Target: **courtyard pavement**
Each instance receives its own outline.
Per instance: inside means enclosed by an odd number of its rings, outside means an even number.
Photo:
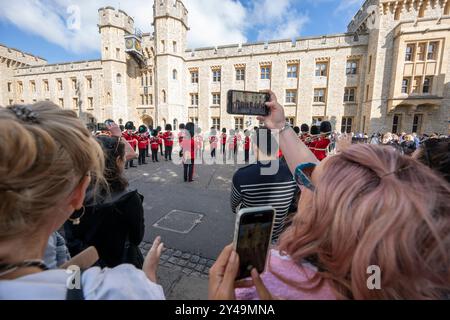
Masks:
[[[147,164],[126,170],[126,175],[129,180],[130,188],[137,189],[144,197],[145,225],[145,234],[141,249],[145,254],[149,249],[154,238],[160,234],[166,248],[162,255],[158,273],[159,283],[163,286],[168,299],[207,299],[207,290],[208,272],[223,247],[232,242],[233,237],[235,217],[230,208],[230,197],[231,181],[233,174],[241,165],[227,164],[201,165],[195,165],[194,182],[190,183],[183,182],[183,166],[169,161],[165,161],[159,153],[159,163],[152,163],[151,158],[147,158]],[[178,155],[174,153],[172,158],[177,159]]]

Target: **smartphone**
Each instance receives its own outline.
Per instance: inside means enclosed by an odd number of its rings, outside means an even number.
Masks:
[[[239,210],[236,220],[234,239],[234,250],[238,253],[240,262],[239,273],[236,280],[240,280],[251,276],[251,270],[255,267],[259,274],[265,270],[268,252],[271,241],[275,214],[275,209],[269,205],[264,207],[246,208]]]
[[[100,131],[108,131],[108,129],[105,123],[98,123],[97,126],[97,130]]]
[[[269,110],[265,103],[270,100],[270,96],[268,93],[260,92],[256,92],[233,90],[229,90],[227,96],[227,111],[229,114],[248,115],[266,116],[269,114]]]

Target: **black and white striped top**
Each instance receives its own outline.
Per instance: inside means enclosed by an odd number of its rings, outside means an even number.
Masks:
[[[280,159],[278,174],[274,175],[261,175],[261,168],[270,166],[259,163],[260,162],[239,169],[234,175],[233,179],[231,197],[231,208],[235,214],[238,207],[242,208],[257,207],[270,205],[275,208],[276,212],[272,241],[276,241],[284,229],[286,219],[289,213],[296,210],[296,202],[299,189],[285,161]]]

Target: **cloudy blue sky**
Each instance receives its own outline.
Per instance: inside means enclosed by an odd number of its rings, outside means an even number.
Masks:
[[[189,12],[189,24],[191,29],[188,35],[188,46],[191,48],[278,39],[282,39],[344,32],[348,23],[365,0],[183,0]],[[99,36],[97,28],[97,9],[104,6],[119,7],[133,17],[137,26],[145,32],[152,31],[152,0],[0,0],[0,43],[12,47],[35,54],[47,59],[50,63],[99,58]],[[79,28],[70,18],[77,9],[80,13]]]

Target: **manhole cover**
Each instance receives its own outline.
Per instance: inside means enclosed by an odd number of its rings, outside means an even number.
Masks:
[[[179,210],[172,210],[153,225],[153,227],[174,232],[185,234],[189,233],[196,225],[200,223],[202,218],[203,218],[203,214],[196,213]]]

